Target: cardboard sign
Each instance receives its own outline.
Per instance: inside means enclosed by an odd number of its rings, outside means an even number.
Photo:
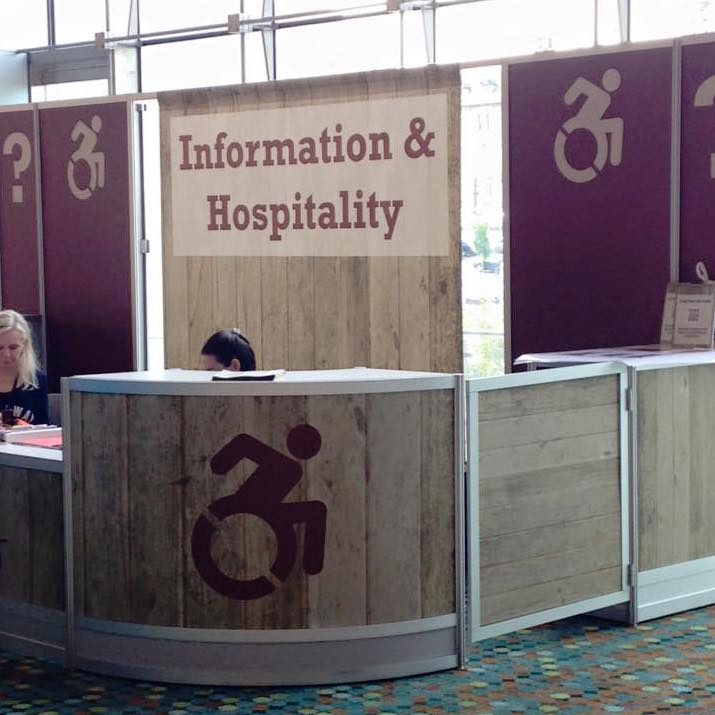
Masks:
[[[681,284],[678,289],[675,311],[673,339],[673,345],[677,347],[695,347],[713,349],[713,331],[715,327],[715,284],[703,284],[699,285]]]

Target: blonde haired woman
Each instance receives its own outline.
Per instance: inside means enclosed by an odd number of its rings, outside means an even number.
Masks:
[[[0,315],[0,407],[3,425],[10,426],[25,423],[39,424],[48,423],[48,400],[46,376],[38,370],[36,357],[29,325],[22,315],[12,310],[1,310]]]

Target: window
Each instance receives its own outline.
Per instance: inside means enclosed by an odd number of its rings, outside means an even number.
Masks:
[[[711,32],[715,29],[715,2],[711,0],[631,0],[631,40],[636,41],[651,40],[691,34]]]
[[[268,77],[262,32],[258,31],[254,31],[245,35],[245,49],[246,83],[268,81]]]
[[[64,44],[81,41],[93,41],[96,32],[106,32],[106,24],[105,3],[94,0],[54,0],[55,36],[56,44]]]
[[[417,67],[426,65],[428,61],[425,28],[423,20],[423,13],[419,11],[411,11],[402,13],[403,21],[403,67]]]
[[[21,4],[7,1],[0,3],[0,49],[11,50],[46,46],[48,41],[47,32],[47,5],[46,0],[24,0]]]
[[[504,372],[504,323],[502,167],[501,96],[501,67],[493,66],[462,71],[461,222],[462,285],[464,357],[464,372],[467,377],[499,375]]]
[[[599,45],[610,45],[617,44],[621,42],[623,28],[621,26],[622,20],[625,24],[626,17],[621,18],[619,0],[597,0],[597,41]],[[628,38],[623,37],[623,42]]]
[[[312,12],[329,11],[334,11],[338,12],[347,10],[359,12],[361,8],[365,11],[371,10],[374,11],[385,10],[385,2],[371,2],[363,0],[276,0],[275,5],[275,15],[278,16],[301,13],[308,14]]]
[[[562,50],[592,46],[594,39],[594,0],[485,0],[481,2],[438,8],[436,20],[436,58],[438,63],[446,63],[523,55],[546,50]]]
[[[164,0],[142,0],[139,4],[141,33],[147,33],[175,29],[179,29],[227,23],[228,14],[237,14],[240,10],[240,0],[210,0],[210,2],[197,2],[197,0],[173,0],[169,3]]]
[[[31,88],[31,102],[37,102],[77,99],[106,96],[108,95],[108,82],[105,78],[98,80],[89,80],[43,85],[36,85]]]
[[[399,12],[388,15],[347,20],[279,30],[276,34],[277,68],[277,78],[281,79],[400,67],[400,29]]]
[[[240,35],[227,36],[146,46],[142,48],[142,91],[155,91],[196,87],[204,87],[229,84],[237,84],[241,82]]]

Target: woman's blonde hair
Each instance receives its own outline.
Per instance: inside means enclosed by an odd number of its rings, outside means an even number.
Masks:
[[[30,329],[26,319],[19,313],[13,310],[8,309],[0,311],[0,334],[12,330],[19,331],[21,338],[22,350],[18,360],[18,370],[17,387],[23,389],[38,388],[37,375],[37,360]]]

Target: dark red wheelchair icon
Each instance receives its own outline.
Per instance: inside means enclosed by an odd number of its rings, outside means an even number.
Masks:
[[[312,576],[323,569],[327,510],[325,504],[319,501],[292,502],[284,503],[283,499],[302,479],[302,468],[299,462],[281,453],[247,433],[237,435],[211,458],[211,470],[218,475],[225,475],[243,459],[248,459],[259,465],[235,493],[218,499],[209,505],[208,510],[215,523],[202,514],[195,523],[191,539],[192,557],[199,574],[212,589],[225,596],[242,600],[258,599],[270,593],[277,587],[265,576],[247,580],[235,579],[225,574],[214,561],[211,552],[211,543],[217,523],[235,515],[250,514],[264,520],[274,532],[277,540],[277,554],[269,570],[282,583],[288,578],[297,557],[297,539],[294,524],[305,523],[303,569]],[[320,433],[312,426],[304,424],[292,428],[287,437],[288,451],[296,458],[306,460],[317,454],[321,446]]]

